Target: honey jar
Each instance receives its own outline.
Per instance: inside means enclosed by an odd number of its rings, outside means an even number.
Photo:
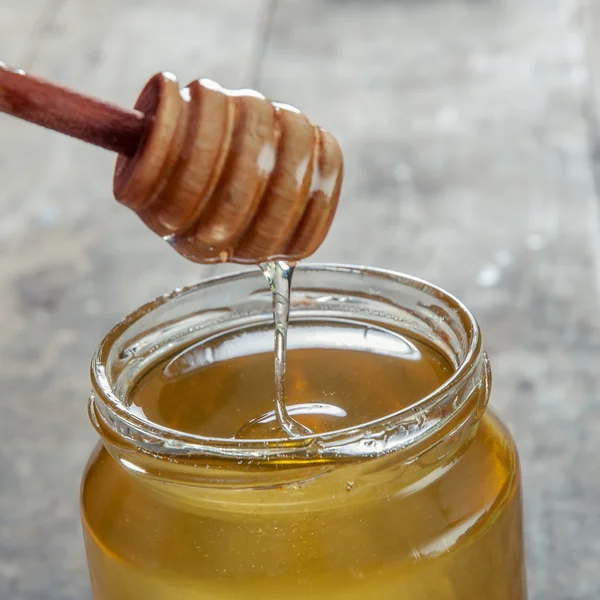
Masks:
[[[101,439],[85,470],[80,503],[94,600],[491,600],[526,600],[520,469],[513,439],[489,407],[491,372],[476,320],[460,301],[433,285],[405,275],[371,268],[329,265],[299,265],[292,294],[285,398],[289,414],[310,433],[290,437],[278,428],[273,403],[273,317],[270,293],[258,269],[218,278],[172,293],[140,308],[116,326],[101,343],[92,362],[91,420]]]

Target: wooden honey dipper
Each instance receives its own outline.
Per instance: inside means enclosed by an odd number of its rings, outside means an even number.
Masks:
[[[343,170],[341,149],[332,134],[314,125],[300,111],[290,106],[270,101],[253,90],[226,90],[211,80],[199,79],[181,89],[175,77],[168,73],[160,73],[151,78],[142,91],[133,110],[123,109],[9,68],[0,62],[0,111],[119,153],[114,176],[114,194],[117,200],[136,212],[148,227],[166,240],[183,256],[197,263],[219,262],[259,263],[275,259],[294,261],[307,257],[319,247],[328,232],[339,199]]]

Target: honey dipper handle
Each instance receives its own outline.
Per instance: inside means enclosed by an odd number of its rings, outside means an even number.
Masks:
[[[13,116],[121,154],[128,157],[133,157],[143,137],[146,123],[144,114],[140,111],[125,109],[78,93],[74,91],[10,68],[0,62],[0,111]]]

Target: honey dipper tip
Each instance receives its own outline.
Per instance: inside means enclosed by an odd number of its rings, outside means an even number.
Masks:
[[[142,141],[134,157],[119,156],[115,170],[114,191],[116,199],[136,212],[148,227],[167,240],[183,256],[197,263],[221,262],[224,256],[230,262],[255,264],[275,259],[296,261],[310,255],[320,246],[328,231],[336,209],[341,189],[343,169],[342,152],[333,134],[312,124],[304,114],[289,105],[271,101],[253,90],[229,90],[208,79],[195,80],[181,90],[174,75],[161,72],[148,81],[134,108],[144,113],[148,124]]]

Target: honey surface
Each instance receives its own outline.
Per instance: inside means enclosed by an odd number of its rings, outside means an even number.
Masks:
[[[442,355],[421,341],[366,323],[302,322],[291,328],[286,374],[285,402],[293,418],[317,433],[350,427],[381,418],[413,404],[438,388],[452,374],[452,367]],[[134,388],[130,397],[133,409],[149,421],[181,431],[213,437],[231,438],[252,421],[267,414],[267,422],[249,428],[242,436],[248,438],[280,435],[275,419],[271,417],[274,406],[274,377],[272,329],[265,327],[227,334],[209,342],[204,342],[158,364]],[[322,347],[309,347],[316,342]]]

